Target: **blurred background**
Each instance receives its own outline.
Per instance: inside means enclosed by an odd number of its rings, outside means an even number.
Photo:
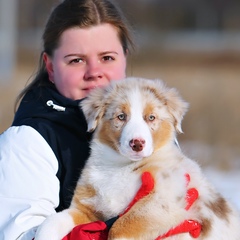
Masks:
[[[149,78],[161,78],[171,87],[176,87],[184,99],[190,103],[190,108],[183,121],[183,129],[184,133],[178,136],[182,150],[189,156],[195,159],[203,166],[213,167],[222,171],[227,171],[231,170],[239,172],[240,168],[240,38],[240,0],[120,0],[116,1],[127,17],[133,29],[137,50],[130,56],[127,71],[129,76],[139,76]],[[37,69],[38,59],[41,49],[41,35],[48,16],[53,6],[57,4],[58,0],[0,0],[0,133],[10,126],[14,115],[14,102],[17,95]]]

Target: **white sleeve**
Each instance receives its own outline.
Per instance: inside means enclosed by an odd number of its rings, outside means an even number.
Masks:
[[[58,162],[52,150],[43,137],[34,129],[28,126],[21,126],[19,127],[11,127],[0,135],[0,240],[31,240],[34,236],[37,226],[42,223],[46,217],[54,212],[59,203],[59,181],[56,176],[58,168]]]

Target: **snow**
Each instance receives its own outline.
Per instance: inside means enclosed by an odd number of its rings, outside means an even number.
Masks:
[[[206,167],[203,171],[209,180],[222,195],[236,207],[239,212],[240,212],[240,171],[238,170],[222,171],[215,169],[217,168],[210,167]]]
[[[201,167],[205,175],[212,184],[225,199],[234,205],[236,209],[240,212],[240,161],[239,148],[237,149],[227,146],[227,147],[215,145],[215,146],[196,141],[185,141],[180,143],[180,146],[184,154],[192,159],[198,163]]]

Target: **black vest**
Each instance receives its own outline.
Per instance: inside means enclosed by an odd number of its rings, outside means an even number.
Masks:
[[[76,184],[86,160],[89,156],[90,151],[89,144],[92,134],[87,133],[87,125],[82,111],[79,107],[80,100],[75,101],[66,98],[59,94],[54,87],[36,87],[24,96],[16,113],[12,126],[19,126],[24,125],[31,126],[40,133],[52,149],[58,161],[59,165],[57,176],[60,182],[60,191],[59,195],[60,201],[59,205],[56,210],[59,211],[69,207]]]

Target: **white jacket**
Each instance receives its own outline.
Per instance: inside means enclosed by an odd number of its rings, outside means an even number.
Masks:
[[[0,135],[0,240],[33,240],[37,226],[42,223],[46,217],[54,212],[59,203],[59,181],[56,175],[58,168],[58,162],[52,150],[43,137],[34,129],[28,126],[22,126],[18,127],[11,127]]]

